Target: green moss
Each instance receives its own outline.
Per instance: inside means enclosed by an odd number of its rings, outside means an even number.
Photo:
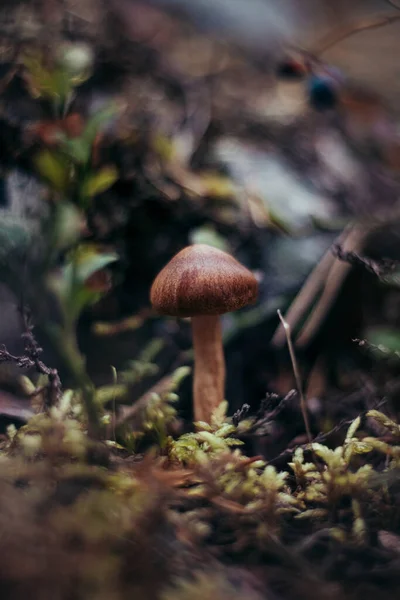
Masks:
[[[351,547],[368,548],[372,533],[381,529],[395,532],[400,522],[396,498],[391,491],[391,482],[396,481],[399,464],[399,425],[380,412],[370,411],[365,418],[375,421],[388,435],[384,440],[364,433],[360,417],[350,425],[341,445],[331,448],[320,443],[295,448],[284,470],[280,471],[260,458],[246,456],[239,432],[244,428],[234,426],[227,414],[227,402],[221,404],[209,424],[197,423],[193,432],[173,437],[170,427],[179,419],[174,406],[178,384],[187,373],[184,368],[171,375],[159,390],[142,398],[134,420],[126,419],[116,433],[123,440],[138,438],[149,441],[145,455],[129,448],[129,443],[96,442],[88,436],[80,391],[67,390],[49,412],[37,414],[20,430],[10,428],[8,439],[3,441],[0,456],[0,556],[7,556],[0,566],[0,584],[5,590],[17,586],[24,591],[36,586],[46,591],[37,597],[74,598],[85,600],[89,598],[160,598],[164,600],[202,597],[213,598],[260,597],[256,586],[234,585],[223,564],[227,562],[240,565],[247,561],[268,567],[272,555],[291,572],[305,576],[284,541],[296,532],[300,540],[321,530],[343,549]],[[104,404],[105,416],[112,410]],[[21,598],[11,593],[3,598]]]

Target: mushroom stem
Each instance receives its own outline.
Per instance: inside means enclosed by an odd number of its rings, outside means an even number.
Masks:
[[[222,341],[222,334],[220,316],[198,316],[192,317],[192,324],[194,355],[194,376],[193,387],[194,421],[210,422],[212,413],[224,399],[225,385],[225,364]]]

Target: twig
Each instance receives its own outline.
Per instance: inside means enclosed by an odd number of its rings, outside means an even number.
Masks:
[[[21,311],[25,331],[21,336],[25,343],[24,349],[27,356],[30,357],[36,370],[39,374],[43,374],[48,377],[49,383],[48,405],[50,406],[54,405],[58,401],[62,394],[62,388],[61,381],[59,377],[57,369],[50,368],[39,358],[43,351],[36,339],[33,332],[34,326],[31,319],[30,310],[25,305]]]
[[[338,295],[341,288],[345,280],[351,269],[351,265],[335,260],[330,270],[324,286],[322,294],[317,303],[314,309],[304,325],[299,335],[296,340],[296,346],[301,347],[308,345],[324,320]],[[354,227],[349,233],[344,242],[346,249],[352,251],[361,249],[369,232],[368,228],[358,227]]]
[[[352,251],[345,251],[341,245],[335,244],[332,249],[334,256],[340,260],[348,263],[354,266],[361,266],[378,277],[381,278],[394,271],[400,265],[399,261],[386,258],[377,261],[361,255]]]
[[[261,403],[260,407],[257,412],[256,420],[249,431],[258,433],[256,435],[263,435],[269,423],[276,419],[285,408],[288,403],[292,401],[294,397],[298,395],[297,390],[293,389],[288,392],[283,398],[276,394],[272,393],[268,393]]]
[[[330,247],[316,266],[306,280],[304,284],[294,300],[285,316],[285,319],[293,330],[305,314],[311,307],[317,295],[327,278],[335,260]],[[280,347],[284,344],[286,337],[283,325],[280,324],[275,333],[271,341],[272,345]],[[340,245],[344,242],[348,233],[347,229],[338,236],[335,244]]]
[[[349,419],[343,419],[327,432],[321,432],[314,438],[314,443],[324,443],[328,438],[342,430],[343,428],[348,427],[352,424],[355,419],[351,418]],[[273,458],[268,461],[272,465],[279,462],[287,456],[292,456],[297,449],[300,448],[304,450],[309,450],[309,443],[308,443],[293,446],[284,450],[279,454]],[[385,397],[377,403],[372,407],[376,410],[379,410],[387,401]],[[365,418],[367,414],[370,409],[367,409],[360,414],[361,419]]]
[[[400,19],[400,15],[382,15],[367,20],[363,20],[359,22],[354,22],[347,27],[341,26],[326,34],[319,42],[315,44],[315,49],[308,49],[302,46],[289,43],[289,47],[303,55],[309,64],[319,63],[323,60],[319,58],[322,54],[346,39],[354,35],[371,29],[375,29],[389,25]],[[400,5],[398,5],[392,0],[383,0],[390,6],[400,12]]]
[[[290,307],[284,318],[292,329],[296,326],[307,310],[311,309],[318,292],[322,292],[312,312],[306,321],[296,340],[296,346],[304,346],[308,344],[317,331],[335,300],[352,265],[339,262],[334,256],[331,247],[311,273]],[[353,226],[347,228],[339,237],[335,245],[343,246],[346,252],[361,249],[364,242],[370,231],[370,227],[366,225]],[[276,330],[271,343],[276,346],[282,346],[285,340],[285,333],[282,323]]]
[[[237,427],[240,422],[244,420],[247,416],[250,410],[250,405],[245,403],[246,404],[243,404],[241,408],[236,411],[232,416],[232,422],[235,427]]]
[[[315,52],[316,55],[320,55],[339,43],[344,40],[358,33],[368,30],[383,27],[396,21],[400,20],[400,15],[382,15],[372,19],[364,20],[357,23],[354,23],[345,28],[341,28],[327,35],[320,41],[319,46]]]
[[[33,332],[34,327],[31,321],[28,308],[24,307],[21,312],[24,328],[24,332],[21,336],[24,341],[24,354],[20,356],[15,356],[8,352],[4,345],[0,350],[0,362],[14,362],[18,368],[25,369],[29,369],[34,368],[40,374],[46,375],[49,381],[48,385],[40,387],[40,391],[47,390],[48,394],[47,402],[47,406],[52,406],[58,401],[62,393],[61,383],[57,369],[53,369],[49,367],[39,358],[43,350],[38,343]],[[39,391],[35,390],[35,396]]]
[[[285,333],[294,374],[297,387],[300,399],[300,406],[305,426],[307,436],[309,445],[312,445],[312,439],[307,409],[300,372],[293,345],[291,337],[291,333],[290,326],[285,320],[282,315],[278,308],[278,315],[284,328]]]

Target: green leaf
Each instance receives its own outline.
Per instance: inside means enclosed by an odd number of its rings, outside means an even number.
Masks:
[[[118,260],[118,254],[109,252],[109,253],[88,254],[85,256],[78,259],[76,274],[78,282],[84,283],[92,274],[103,269]],[[68,276],[72,270],[72,266],[70,263],[65,269],[65,275]]]
[[[34,163],[38,173],[52,185],[57,191],[65,191],[67,187],[69,178],[69,171],[68,164],[63,157],[54,152],[47,150],[42,150],[34,159]]]
[[[50,69],[44,66],[43,56],[39,54],[33,55],[26,55],[22,57],[22,61],[28,72],[28,83],[33,94],[46,97],[55,100],[61,101],[66,99],[73,89],[73,84],[71,78],[65,70],[61,68]]]
[[[84,183],[82,191],[84,196],[91,198],[107,190],[117,181],[118,177],[118,172],[115,167],[109,166],[110,167],[105,167],[98,172],[90,175],[89,176]]]
[[[83,244],[73,251],[70,262],[56,274],[49,278],[49,285],[53,291],[58,297],[66,318],[72,321],[76,320],[83,309],[95,303],[103,296],[104,292],[102,291],[90,289],[85,283],[90,276],[103,269],[110,264],[118,260],[118,256],[114,253],[108,253],[100,252],[97,246],[93,244]]]
[[[70,139],[66,134],[59,133],[58,138],[61,144],[62,151],[74,162],[80,164],[87,164],[90,159],[93,145],[96,136],[102,129],[106,125],[118,114],[119,108],[116,104],[112,104],[103,110],[98,112],[87,121],[85,128],[82,134],[79,138]],[[108,180],[111,175],[110,168],[105,168],[108,173]],[[100,189],[94,193],[99,193]],[[107,187],[114,182],[113,180]],[[104,175],[102,181],[104,181]]]
[[[89,119],[87,123],[82,137],[88,145],[89,144],[91,147],[97,134],[101,131],[103,127],[109,124],[118,114],[120,109],[116,103],[112,103],[103,109],[97,112]]]
[[[39,95],[46,95],[52,97],[56,95],[52,78],[52,74],[50,70],[46,69],[43,65],[42,57],[38,54],[32,55],[27,54],[22,56],[22,61],[28,72],[30,81],[29,82],[33,92]]]
[[[74,290],[70,297],[71,300],[69,306],[69,314],[71,319],[77,319],[82,311],[86,308],[97,303],[104,294],[101,292],[91,290],[83,286],[79,288]]]
[[[86,140],[82,137],[73,139],[69,139],[65,134],[59,133],[58,138],[61,143],[60,147],[63,153],[70,159],[74,162],[80,164],[85,164],[89,161],[91,154],[92,148],[92,144]]]
[[[56,213],[54,219],[54,238],[56,241],[56,249],[61,250],[70,246],[79,239],[82,223],[82,214],[74,205],[67,201],[57,204]]]
[[[60,69],[56,69],[51,73],[50,78],[50,92],[51,96],[63,101],[68,98],[69,94],[72,92],[73,88],[70,77],[68,75],[65,71]]]
[[[81,284],[74,286],[70,275],[65,276],[65,270],[59,273],[49,276],[48,281],[48,286],[57,296],[65,317],[68,321],[73,322],[78,318],[83,309],[97,302],[102,296],[101,292],[93,291]]]

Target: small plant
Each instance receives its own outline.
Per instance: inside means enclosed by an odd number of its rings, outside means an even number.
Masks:
[[[118,109],[112,106],[84,121],[81,116],[69,112],[76,88],[90,76],[93,60],[90,49],[78,44],[69,44],[61,49],[56,57],[47,57],[41,52],[26,52],[22,57],[25,79],[32,95],[48,101],[53,114],[48,121],[39,123],[36,128],[39,141],[44,148],[35,155],[34,161],[38,174],[48,182],[50,199],[38,228],[33,230],[28,223],[4,222],[0,234],[4,240],[1,267],[3,277],[19,297],[23,297],[35,316],[45,327],[71,375],[85,407],[90,434],[101,438],[101,414],[95,400],[95,388],[87,374],[84,360],[77,345],[76,330],[78,320],[83,311],[96,302],[109,291],[112,281],[109,266],[119,259],[114,250],[86,239],[87,212],[94,197],[109,188],[119,177],[114,167],[97,167],[97,155],[103,127],[117,116]],[[48,314],[55,297],[58,304],[58,316],[50,320]],[[20,274],[26,273],[25,280]]]

